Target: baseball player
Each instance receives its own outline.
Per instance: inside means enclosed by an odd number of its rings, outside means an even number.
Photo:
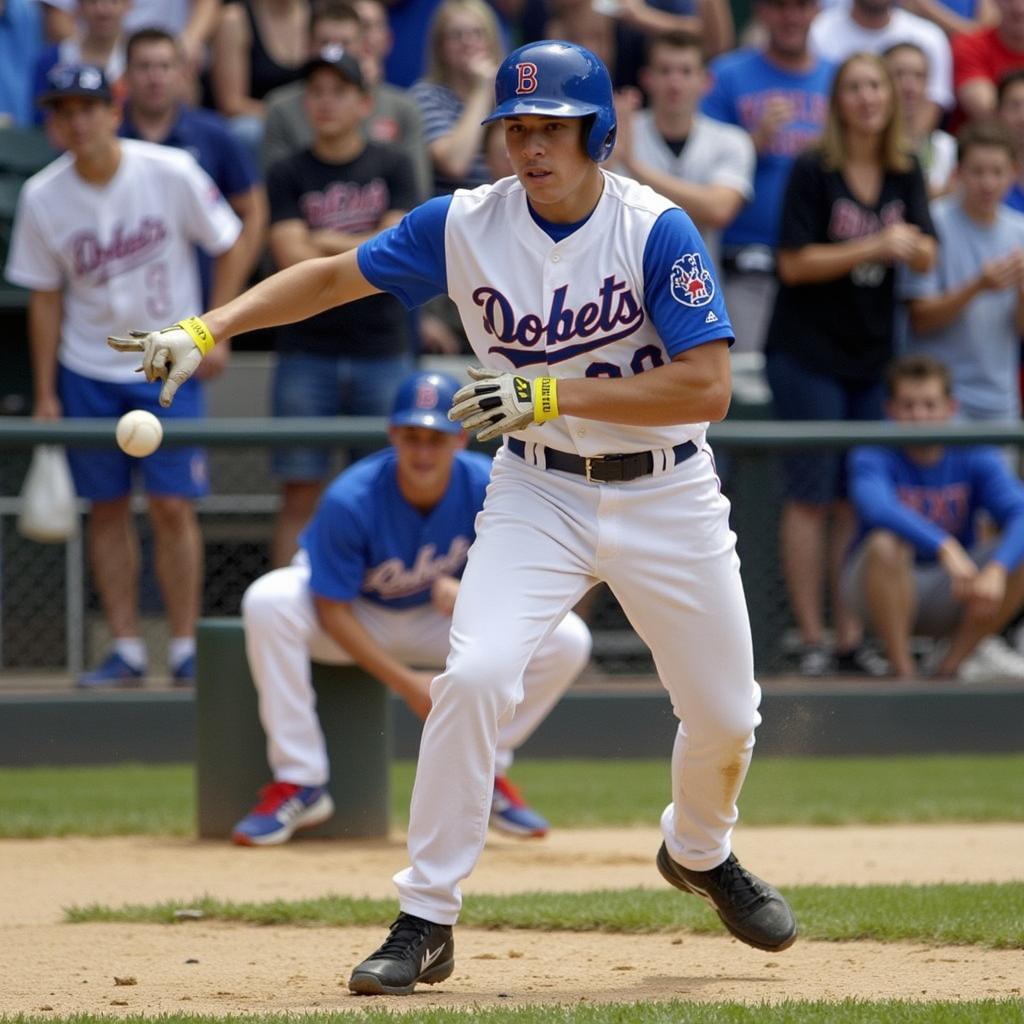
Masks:
[[[201,295],[195,245],[215,256],[212,301],[222,302],[236,294],[242,282],[239,220],[208,176],[188,153],[144,142],[116,138],[120,116],[102,70],[89,66],[58,66],[51,74],[49,91],[41,97],[51,130],[67,152],[29,180],[20,194],[7,269],[8,280],[30,289],[29,314],[35,418],[117,417],[134,408],[157,408],[151,389],[99,339],[142,319],[171,317],[194,308]],[[108,450],[68,450],[77,493],[90,500],[89,537],[92,575],[115,642],[101,665],[78,678],[79,687],[138,685],[146,671],[146,651],[138,622],[139,543],[129,502],[135,468],[144,478],[154,536],[154,562],[170,624],[169,669],[175,684],[189,685],[194,678],[194,632],[202,580],[202,544],[192,500],[207,491],[206,455],[195,447],[169,447],[140,462],[110,446]],[[202,386],[192,381],[172,416],[202,416]],[[223,366],[226,349],[199,374],[209,376]]]
[[[731,325],[703,243],[688,216],[657,193],[600,168],[614,146],[615,118],[608,70],[592,53],[572,43],[544,41],[523,46],[504,59],[496,78],[497,105],[487,120],[502,120],[514,177],[429,201],[352,254],[304,263],[265,281],[223,308],[160,330],[109,340],[116,349],[141,352],[148,379],[163,378],[162,401],[168,401],[218,337],[299,317],[386,288],[411,306],[445,290],[455,300],[480,367],[457,396],[449,414],[484,440],[504,435],[454,609],[447,668],[431,684],[432,708],[423,730],[409,826],[410,867],[396,875],[401,911],[385,943],[353,971],[348,985],[354,992],[404,994],[449,977],[454,967],[453,927],[461,906],[459,882],[471,873],[485,839],[498,733],[523,698],[523,674],[534,652],[587,589],[605,580],[650,648],[679,720],[672,760],[672,802],[663,813],[658,869],[671,885],[709,900],[733,935],[762,950],[783,950],[796,939],[796,920],[780,893],[742,868],[730,849],[738,796],[751,757],[760,691],[753,674],[752,644],[727,500],[721,495],[705,435],[708,421],[723,418],[729,405]]]
[[[234,830],[233,840],[242,846],[285,843],[296,829],[322,823],[333,813],[324,740],[316,715],[309,660],[359,665],[403,698],[422,719],[430,709],[429,685],[435,673],[416,670],[443,666],[448,653],[452,610],[491,470],[490,457],[464,451],[467,434],[445,416],[459,384],[448,375],[417,372],[402,382],[391,412],[389,434],[393,446],[360,460],[333,481],[300,539],[300,553],[291,565],[262,576],[247,589],[242,604],[248,658],[257,690],[274,782],[263,790],[261,802]],[[523,701],[499,734],[490,822],[495,829],[522,837],[546,835],[548,823],[525,803],[505,777],[514,757],[512,753],[535,729],[586,664],[592,644],[588,628],[570,611],[534,654],[523,674]]]

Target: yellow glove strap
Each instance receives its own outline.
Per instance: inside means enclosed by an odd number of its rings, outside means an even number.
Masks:
[[[534,380],[534,419],[538,424],[558,417],[559,413],[557,397],[557,379],[552,377],[541,377]]]
[[[212,334],[204,322],[197,316],[192,316],[175,324],[185,331],[192,339],[204,357],[212,350],[216,342]]]

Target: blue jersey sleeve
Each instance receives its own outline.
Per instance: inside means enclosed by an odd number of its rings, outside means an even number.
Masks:
[[[669,354],[673,357],[686,350],[717,339],[735,340],[722,293],[704,243],[692,221],[682,210],[675,208],[661,214],[648,236],[643,258],[645,304],[652,321]]]
[[[1012,475],[997,449],[985,446],[971,452],[972,473],[972,484],[978,496],[978,502],[993,518],[1002,530],[1001,539],[991,558],[1013,572],[1024,560],[1024,484]]]
[[[314,515],[300,538],[300,545],[308,554],[311,572],[309,588],[315,595],[339,601],[352,601],[359,595],[366,570],[366,561],[361,524],[341,496],[329,489],[324,495]]]
[[[939,546],[947,537],[946,532],[926,517],[901,501],[891,467],[890,455],[884,449],[873,447],[862,447],[853,449],[848,459],[849,475],[849,493],[859,518],[866,529],[885,528],[910,542],[918,552],[929,559],[934,559]]]
[[[442,196],[430,200],[408,213],[398,224],[359,246],[357,252],[358,265],[365,278],[377,288],[395,295],[408,308],[414,308],[447,291],[447,280],[444,237],[446,220],[452,196]]]

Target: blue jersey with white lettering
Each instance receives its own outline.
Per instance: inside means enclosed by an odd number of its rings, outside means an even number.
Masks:
[[[408,214],[399,224],[358,247],[359,266],[367,281],[413,307],[446,292],[457,305],[469,341],[481,365],[529,377],[628,377],[661,366],[687,350],[715,340],[733,341],[733,333],[716,275],[700,235],[690,218],[670,201],[631,180],[604,171],[604,192],[590,216],[576,225],[551,224],[536,216],[516,178],[434,199]],[[585,456],[668,448],[685,441],[701,441],[706,422],[642,428],[563,416],[542,425],[529,425],[514,434],[517,439]]]
[[[440,502],[426,514],[411,506],[399,489],[397,478],[397,457],[393,448],[387,448],[360,460],[337,477],[326,490],[315,513],[299,539],[300,546],[308,555],[311,569],[310,588],[314,594],[343,602],[361,597],[396,610],[430,603],[432,583],[440,576],[461,577],[469,548],[475,536],[474,521],[482,506],[491,468],[491,458],[479,453],[458,452],[454,460],[449,485]]]

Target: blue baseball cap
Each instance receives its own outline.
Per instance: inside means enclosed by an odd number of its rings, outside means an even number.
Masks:
[[[39,95],[36,102],[40,105],[48,105],[60,99],[71,97],[91,98],[107,103],[112,103],[112,92],[102,69],[89,65],[65,65],[55,65],[47,74],[47,89]]]
[[[461,423],[449,421],[447,414],[454,396],[460,385],[454,378],[446,374],[434,372],[418,372],[405,379],[398,390],[389,421],[392,426],[417,426],[452,434],[462,431]]]

